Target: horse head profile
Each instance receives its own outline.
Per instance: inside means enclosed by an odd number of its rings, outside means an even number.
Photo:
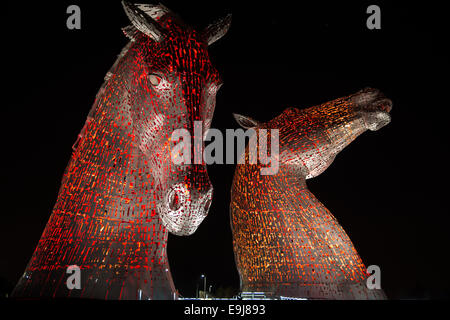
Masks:
[[[167,244],[168,232],[178,235],[189,235],[195,232],[207,214],[212,198],[212,187],[204,164],[175,165],[171,159],[171,133],[177,129],[193,130],[195,121],[202,121],[205,132],[210,126],[214,111],[216,94],[221,84],[220,76],[211,63],[207,48],[226,33],[232,20],[229,15],[199,32],[187,25],[175,14],[161,4],[135,4],[123,2],[123,6],[131,24],[122,30],[130,40],[108,72],[75,144],[72,156],[64,174],[56,203],[42,236],[24,273],[13,292],[13,296],[60,297],[72,297],[110,299],[174,299],[176,294],[167,259]],[[81,273],[80,288],[71,290],[66,285],[67,267],[77,265]]]

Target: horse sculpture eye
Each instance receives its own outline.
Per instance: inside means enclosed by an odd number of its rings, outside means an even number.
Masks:
[[[149,78],[150,82],[152,85],[153,86],[158,86],[160,83],[162,79],[161,78],[161,77],[155,74],[150,74]]]

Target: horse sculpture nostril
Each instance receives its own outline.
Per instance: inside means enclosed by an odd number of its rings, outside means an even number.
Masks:
[[[392,109],[392,102],[390,99],[386,98],[381,98],[383,99],[378,100],[375,104],[378,108],[385,112],[389,113]]]
[[[181,206],[181,202],[178,194],[176,191],[172,193],[169,198],[169,209],[173,211],[177,211]]]

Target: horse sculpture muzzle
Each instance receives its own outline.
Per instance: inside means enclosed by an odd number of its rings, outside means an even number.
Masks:
[[[207,177],[206,169],[203,173],[196,173],[196,175],[202,174],[201,180],[198,178],[193,181],[206,180],[207,183],[201,182],[202,189],[195,185],[193,186],[185,182],[174,183],[171,187],[168,188],[159,204],[159,213],[165,227],[173,234],[180,236],[190,235],[194,233],[207,215],[212,201],[213,188]]]
[[[354,98],[356,103],[359,107],[358,113],[360,114],[364,122],[366,128],[371,131],[376,131],[380,129],[391,122],[391,117],[389,113],[392,109],[392,101],[385,97],[383,93],[377,89],[367,88],[362,90],[355,94]]]

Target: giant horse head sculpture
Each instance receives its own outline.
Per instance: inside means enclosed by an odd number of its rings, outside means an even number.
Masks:
[[[224,35],[230,24],[230,15],[199,32],[188,26],[163,5],[135,4],[123,2],[124,9],[132,24],[123,30],[130,40],[108,73],[74,147],[74,152],[64,174],[57,201],[43,234],[24,274],[13,292],[14,296],[76,297],[108,299],[173,299],[176,295],[167,260],[167,244],[168,232],[178,235],[188,235],[194,232],[207,214],[212,196],[212,188],[204,164],[176,165],[170,155],[176,141],[171,141],[171,133],[177,129],[193,130],[195,121],[202,121],[205,133],[210,126],[215,106],[215,95],[221,84],[218,73],[211,63],[208,54],[208,46]],[[77,266],[81,273],[81,284],[72,288],[66,286],[68,266]]]
[[[127,87],[129,111],[130,128],[137,146],[137,150],[151,166],[157,192],[157,208],[165,227],[174,234],[183,235],[192,234],[207,214],[212,196],[212,187],[209,181],[205,165],[194,164],[177,166],[171,161],[171,134],[176,129],[186,129],[193,134],[194,121],[202,121],[205,131],[210,127],[215,105],[215,95],[221,84],[218,72],[211,64],[206,47],[222,36],[229,28],[230,16],[199,33],[183,24],[180,19],[162,5],[136,5],[125,3],[124,8],[132,23],[124,32],[137,44],[130,48],[133,52],[128,65],[132,68],[133,74]]]

